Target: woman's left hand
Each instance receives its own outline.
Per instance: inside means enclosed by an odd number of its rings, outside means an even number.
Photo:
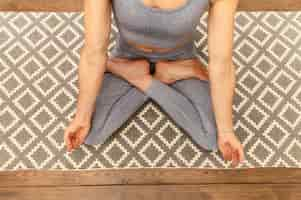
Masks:
[[[221,152],[225,160],[232,161],[232,166],[235,167],[241,162],[244,161],[245,157],[244,156],[243,146],[242,145],[236,136],[233,132],[228,132],[226,133],[219,133],[218,136],[218,145]]]

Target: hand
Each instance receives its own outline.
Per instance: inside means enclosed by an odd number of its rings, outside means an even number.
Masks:
[[[64,136],[64,140],[67,147],[67,151],[70,152],[74,149],[78,148],[84,141],[87,135],[90,128],[90,120],[84,120],[79,117],[75,116],[75,117],[71,122],[67,128],[65,129]]]
[[[229,161],[232,160],[232,166],[235,167],[241,162],[244,161],[245,157],[244,156],[243,147],[233,132],[228,132],[226,133],[219,133],[218,136],[218,145],[221,152],[224,158],[224,159]]]

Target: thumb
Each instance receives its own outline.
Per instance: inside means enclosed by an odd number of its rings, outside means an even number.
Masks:
[[[78,145],[81,145],[84,141],[86,137],[88,134],[90,127],[84,127],[83,129],[82,127],[78,135],[78,143],[79,141]]]
[[[71,123],[66,129],[64,135],[64,139],[65,143],[67,146],[67,150],[70,151],[71,151],[71,150],[73,147],[74,146],[73,141],[73,136],[77,130],[78,128],[78,127],[75,123]]]

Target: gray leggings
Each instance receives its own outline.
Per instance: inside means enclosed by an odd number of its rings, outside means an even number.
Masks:
[[[156,79],[153,80],[147,91],[143,92],[125,80],[109,72],[105,72],[101,88],[99,94],[96,98],[96,108],[93,114],[91,123],[91,127],[84,143],[89,145],[98,144],[102,144],[124,123],[128,120],[130,116],[134,113],[150,98],[156,102],[174,121],[180,127],[184,130],[198,146],[206,150],[217,150],[217,130],[215,118],[212,106],[210,91],[210,86],[208,81],[193,78],[180,80],[168,85]],[[146,58],[153,61],[160,59],[166,59],[170,60],[190,58],[195,57],[195,48],[190,45],[176,52],[169,52],[162,54],[143,52],[137,50],[118,40],[117,44],[112,51],[112,56],[135,59],[138,58]]]

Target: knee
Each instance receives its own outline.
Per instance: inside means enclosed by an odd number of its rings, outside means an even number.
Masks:
[[[97,144],[96,141],[96,140],[90,132],[85,139],[83,143],[83,144],[88,145],[93,145]]]
[[[218,138],[217,135],[218,137],[217,127],[214,119],[211,119],[204,123],[205,125],[205,129],[207,136],[207,149],[212,151],[216,151],[218,148],[218,141],[217,143]]]
[[[206,149],[209,151],[217,151],[218,149],[218,145],[217,138],[215,137],[211,137],[213,138],[208,139]]]
[[[218,146],[217,139],[215,136],[211,135],[204,137],[201,140],[203,141],[195,141],[198,145],[200,147],[204,150],[207,151],[216,151],[218,150]]]
[[[217,138],[218,140],[217,133],[217,129],[215,124],[214,121],[208,120],[204,120],[204,116],[201,123],[198,124],[203,124],[198,128],[201,129],[204,131],[203,136],[203,143],[202,141],[203,148],[207,150],[208,151],[215,151],[218,149],[218,145]]]

